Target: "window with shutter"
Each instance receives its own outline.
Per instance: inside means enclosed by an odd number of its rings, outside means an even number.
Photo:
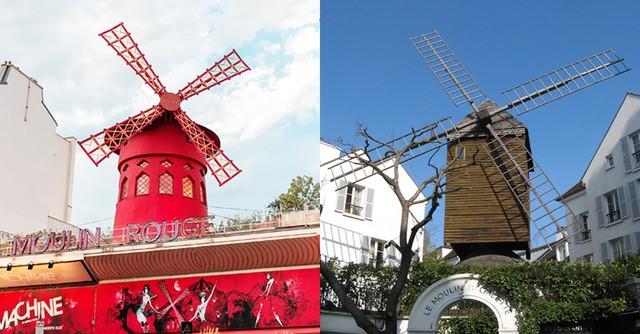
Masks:
[[[344,212],[357,216],[361,216],[363,212],[363,196],[365,188],[361,186],[353,184],[351,184],[346,187],[345,203],[344,208]]]
[[[621,213],[620,201],[618,189],[617,189],[604,194],[603,196],[605,204],[604,206],[606,219],[606,224],[610,224],[614,223],[618,221],[622,218]]]
[[[624,254],[625,254],[624,247],[624,242],[622,237],[614,239],[613,239],[608,242],[611,246],[613,259],[615,260],[623,258]]]
[[[607,170],[612,168],[615,167],[614,163],[614,159],[612,154],[610,154],[606,156],[607,166]]]
[[[630,136],[633,145],[631,155],[633,163],[633,167],[636,168],[640,167],[640,135],[639,133],[635,133]]]
[[[640,217],[640,207],[638,201],[637,187],[638,181],[634,181],[627,184],[628,191],[629,195],[629,202],[631,209],[631,214],[633,218],[637,218]]]
[[[583,212],[576,217],[577,219],[577,238],[580,242],[587,241],[591,239],[591,229],[590,231],[588,219],[589,217],[588,212]]]

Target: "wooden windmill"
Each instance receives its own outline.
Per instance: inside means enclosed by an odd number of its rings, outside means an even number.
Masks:
[[[446,181],[447,189],[458,189],[447,193],[445,203],[444,242],[451,245],[462,260],[479,255],[492,254],[512,256],[514,250],[530,251],[531,225],[535,226],[536,234],[546,244],[568,237],[563,220],[572,221],[573,213],[555,200],[560,194],[532,156],[527,128],[508,111],[514,110],[518,116],[565,96],[630,70],[612,49],[600,52],[523,83],[503,92],[509,102],[501,107],[487,99],[479,86],[462,65],[438,32],[430,32],[411,39],[413,45],[455,105],[468,104],[473,111],[458,123],[453,123],[451,117],[441,119],[376,147],[368,149],[366,159],[385,169],[391,157],[387,153],[389,147],[409,145],[409,149],[398,158],[401,164],[446,146],[448,163],[455,167],[448,172]],[[329,168],[332,178],[340,188],[375,175],[373,170],[358,163],[364,154],[362,150],[356,150],[332,162]]]

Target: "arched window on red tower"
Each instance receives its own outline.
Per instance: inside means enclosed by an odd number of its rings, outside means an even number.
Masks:
[[[125,177],[124,177],[121,184],[120,191],[120,200],[123,200],[127,198],[128,188],[128,179]]]
[[[167,172],[164,173],[159,176],[159,194],[169,194],[169,195],[173,194],[173,176]]]
[[[202,203],[206,204],[206,195],[205,191],[204,182],[201,182],[200,185],[199,189],[200,199]]]
[[[136,179],[136,195],[148,195],[149,193],[149,188],[150,180],[148,175],[144,173],[141,173]]]
[[[193,180],[188,176],[186,176],[182,178],[182,185],[183,190],[182,192],[184,197],[194,198]]]

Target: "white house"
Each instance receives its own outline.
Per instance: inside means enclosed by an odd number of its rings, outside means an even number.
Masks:
[[[331,144],[321,141],[320,148],[320,182],[321,186],[320,191],[322,209],[321,216],[321,253],[323,261],[332,258],[347,263],[367,263],[395,265],[399,263],[399,253],[396,247],[399,241],[401,209],[397,198],[391,189],[380,176],[373,176],[353,184],[342,184],[343,188],[331,181],[332,177],[329,170],[332,161],[341,156],[341,151]],[[416,184],[405,170],[399,167],[399,180],[404,195],[412,194],[418,189]],[[419,204],[411,208],[410,227],[425,217],[425,204]],[[422,259],[422,249],[424,232],[420,231],[412,247],[418,259]],[[421,194],[419,199],[425,199]]]
[[[560,200],[568,206],[576,216],[573,226],[570,231],[573,235],[570,246],[571,261],[588,261],[595,263],[616,259],[628,254],[640,252],[640,183],[640,95],[633,93],[627,93],[615,116],[580,181],[561,196]]]
[[[0,235],[27,233],[44,229],[58,230],[68,228],[71,215],[71,197],[76,139],[62,137],[56,133],[57,123],[45,105],[43,99],[43,89],[38,83],[8,61],[0,66],[0,103],[3,119],[0,125],[0,152],[1,156],[0,173],[0,183],[3,187],[0,196]]]

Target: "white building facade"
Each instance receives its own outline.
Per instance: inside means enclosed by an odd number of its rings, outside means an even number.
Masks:
[[[580,181],[560,197],[561,201],[567,205],[576,216],[570,231],[573,235],[570,245],[571,262],[581,261],[597,263],[618,259],[626,255],[640,252],[640,95],[628,92]]]
[[[354,184],[332,182],[329,168],[333,163],[327,163],[340,157],[341,152],[337,147],[321,141],[320,148],[321,165],[320,170],[321,230],[321,250],[322,260],[335,259],[342,263],[365,263],[397,265],[400,259],[400,254],[397,248],[399,242],[401,207],[395,194],[381,176],[373,176]],[[403,194],[408,195],[413,194],[418,188],[416,184],[405,170],[399,167],[399,180]],[[410,228],[425,217],[425,203],[411,207]],[[417,259],[421,259],[424,231],[420,231],[412,247]],[[418,199],[425,199],[422,195]]]
[[[0,183],[3,189],[0,193],[0,235],[27,233],[44,229],[57,230],[70,228],[72,188],[76,138],[64,138],[56,133],[57,123],[45,105],[43,99],[43,89],[38,83],[8,61],[0,66],[0,105],[4,120],[0,125],[0,150],[3,162],[0,166]]]

